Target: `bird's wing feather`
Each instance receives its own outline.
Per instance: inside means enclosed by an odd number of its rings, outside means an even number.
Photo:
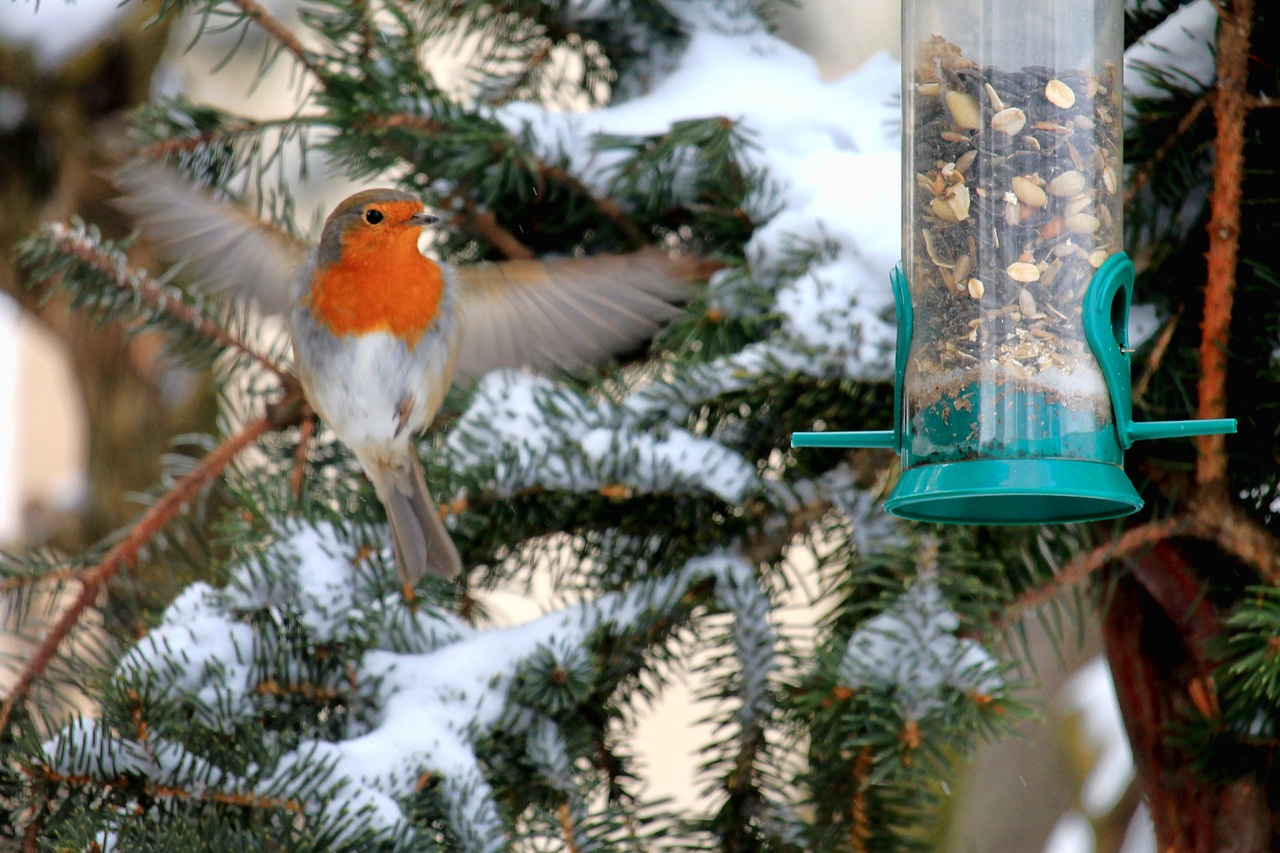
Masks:
[[[133,164],[119,171],[113,178],[123,194],[115,203],[135,218],[144,236],[153,243],[167,261],[184,263],[184,271],[205,288],[255,300],[269,313],[287,314],[293,275],[308,250],[306,243],[266,223],[238,205],[214,199],[168,167],[153,163]]]
[[[696,290],[691,280],[705,276],[709,268],[707,262],[696,257],[673,256],[655,248],[627,255],[547,259],[540,261],[513,260],[457,268],[462,298],[460,348],[456,373],[472,377],[496,368],[526,366],[541,368],[578,366],[633,347],[681,312],[676,304],[688,300]]]

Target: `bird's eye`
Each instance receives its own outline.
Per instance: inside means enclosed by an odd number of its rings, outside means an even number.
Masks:
[[[381,211],[372,208],[365,211],[364,217],[366,222],[374,226],[384,220],[384,215]]]

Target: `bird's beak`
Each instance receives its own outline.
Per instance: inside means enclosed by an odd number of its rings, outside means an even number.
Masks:
[[[431,225],[440,221],[440,217],[423,211],[414,214],[408,219],[409,223],[415,225],[423,227]]]

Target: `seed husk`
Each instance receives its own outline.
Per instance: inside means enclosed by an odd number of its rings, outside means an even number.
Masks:
[[[1110,166],[1105,166],[1101,172],[1102,182],[1104,188],[1108,194],[1114,194],[1117,187],[1115,173]]]
[[[988,82],[984,82],[983,86],[985,91],[994,111],[999,112],[1005,109],[1005,104],[992,85]]]
[[[955,162],[956,171],[965,174],[976,158],[978,153],[976,149],[971,149],[960,156]]]
[[[916,89],[917,93],[923,96],[936,96],[941,94],[941,85],[935,82],[918,83]]]
[[[1021,220],[1021,215],[1018,198],[1013,192],[1006,192],[1003,197],[1004,203],[1004,211],[1003,215],[1005,223],[1010,226],[1017,226]]]
[[[1031,293],[1024,287],[1019,291],[1018,298],[1019,307],[1025,317],[1029,317],[1038,313],[1038,308],[1035,300]]]
[[[1088,260],[1089,264],[1096,269],[1101,267],[1111,254],[1104,249],[1097,249],[1089,255]]]
[[[1045,98],[1059,108],[1068,109],[1075,105],[1076,97],[1074,91],[1065,83],[1055,77],[1047,82],[1045,88]]]
[[[963,221],[968,217],[971,201],[970,193],[967,186],[961,182],[953,185],[946,190],[940,198],[945,202],[952,212],[955,221]]]
[[[1013,193],[1022,202],[1032,207],[1039,208],[1045,207],[1048,202],[1048,198],[1044,190],[1028,177],[1019,175],[1012,178],[1011,183]]]
[[[967,291],[971,298],[975,300],[981,300],[985,293],[985,287],[982,281],[975,277],[971,277],[967,283]]]
[[[964,92],[954,91],[947,91],[945,97],[947,108],[955,125],[961,129],[978,130],[982,128],[981,112],[975,99]]]
[[[1015,136],[1022,131],[1026,124],[1026,115],[1020,108],[1010,107],[995,113],[990,121],[992,129],[1011,137]]]
[[[1040,276],[1040,270],[1035,264],[1024,262],[1016,262],[1006,267],[1006,272],[1009,277],[1015,281],[1026,283],[1034,282],[1038,280]]]

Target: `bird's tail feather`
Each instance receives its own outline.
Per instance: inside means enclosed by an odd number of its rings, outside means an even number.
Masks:
[[[440,517],[438,510],[427,489],[421,464],[411,449],[406,459],[384,460],[362,460],[386,508],[391,530],[397,567],[402,583],[412,587],[427,572],[449,579],[456,577],[461,569],[460,557]]]

